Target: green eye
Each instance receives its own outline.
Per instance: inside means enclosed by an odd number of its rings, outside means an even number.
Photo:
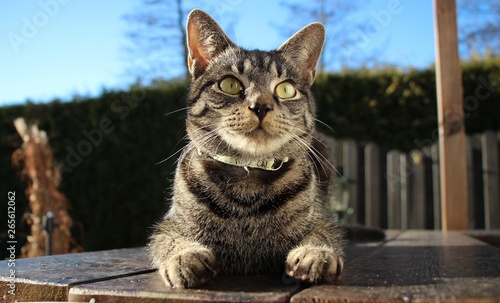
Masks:
[[[229,76],[231,77],[227,77],[220,81],[219,86],[220,89],[224,92],[232,95],[236,95],[240,93],[241,92],[243,88],[241,82],[237,79],[236,78]]]
[[[293,84],[289,82],[286,81],[279,84],[275,87],[275,93],[279,98],[284,99],[288,99],[292,98],[296,96],[296,90]]]

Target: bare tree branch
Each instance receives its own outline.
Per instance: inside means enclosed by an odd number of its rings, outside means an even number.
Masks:
[[[500,2],[497,0],[458,0],[458,16],[459,34],[460,46],[463,54],[470,55],[474,53],[484,54],[488,52],[495,54],[500,54]]]
[[[358,2],[347,0],[316,0],[304,2],[281,2],[280,4],[290,12],[290,24],[296,24],[298,20],[304,25],[311,22],[322,22],[327,28],[327,36],[323,52],[319,62],[319,73],[334,69],[335,66],[344,65],[340,62],[345,62],[347,56],[351,57],[351,55],[346,55],[346,50],[348,50],[357,43],[357,38],[351,34],[353,28],[361,29],[365,23],[355,21],[351,16],[361,8]],[[284,35],[288,36],[292,34],[291,32],[299,28],[292,28],[287,24],[287,30],[283,31]]]
[[[130,66],[131,72],[144,81],[151,82],[156,79],[166,79],[176,77],[187,77],[188,73],[185,62],[187,56],[186,37],[184,22],[188,12],[185,7],[183,0],[142,0],[142,4],[136,11],[124,16],[124,20],[128,22],[131,28],[126,34],[131,43],[127,50]]]

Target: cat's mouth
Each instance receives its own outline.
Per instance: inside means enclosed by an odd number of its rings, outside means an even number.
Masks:
[[[275,139],[271,133],[260,125],[258,127],[249,132],[245,134],[245,137],[258,141],[265,142],[270,140]]]
[[[272,158],[274,159],[267,159],[251,160],[251,161],[239,159],[234,157],[223,155],[216,154],[214,155],[207,154],[198,149],[198,153],[200,156],[204,156],[225,164],[240,167],[242,167],[246,169],[251,168],[255,168],[263,170],[272,171],[276,171],[280,169],[283,165],[283,164],[288,162],[290,158],[286,157],[282,159]]]

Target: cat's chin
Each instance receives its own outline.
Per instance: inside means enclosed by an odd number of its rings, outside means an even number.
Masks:
[[[283,149],[283,146],[289,142],[290,138],[283,137],[261,136],[238,136],[229,135],[225,136],[222,136],[224,141],[233,149],[242,155],[246,157],[253,158],[270,158],[275,157],[278,152]],[[285,156],[290,156],[288,155],[282,155]]]

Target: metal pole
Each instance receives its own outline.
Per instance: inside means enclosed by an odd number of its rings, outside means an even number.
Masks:
[[[50,211],[48,211],[43,217],[43,228],[45,235],[45,255],[47,256],[51,255],[52,237],[52,233],[54,226],[54,213]]]

